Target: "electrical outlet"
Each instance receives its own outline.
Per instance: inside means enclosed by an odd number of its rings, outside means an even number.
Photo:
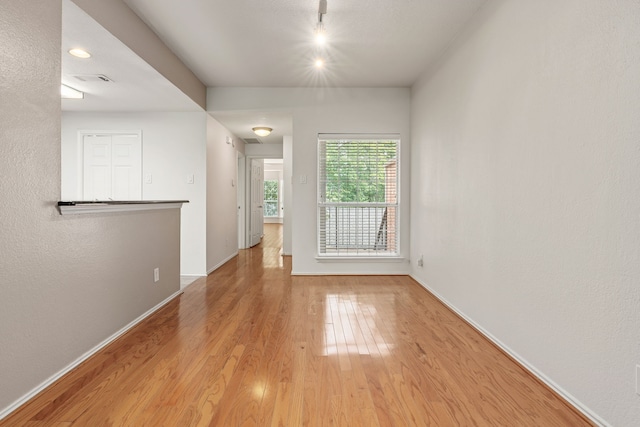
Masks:
[[[423,260],[423,256],[422,253],[417,261],[418,268],[419,267],[423,267],[424,263]]]
[[[636,365],[636,394],[640,395],[640,365]]]
[[[160,277],[159,268],[154,268],[154,272],[153,270],[154,276],[154,282],[158,282],[160,279]]]

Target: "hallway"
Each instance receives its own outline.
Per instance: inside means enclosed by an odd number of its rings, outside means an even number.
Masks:
[[[454,426],[467,425],[570,426],[591,425],[407,276],[290,276],[291,258],[280,256],[282,225],[265,223],[265,236],[258,246],[244,251],[206,278],[198,279],[179,297],[80,366],[1,423],[0,426],[37,425],[118,426],[304,426],[325,425],[360,426]]]

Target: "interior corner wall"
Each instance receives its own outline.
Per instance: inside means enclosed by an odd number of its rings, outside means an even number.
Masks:
[[[286,134],[283,138],[283,188],[284,208],[283,231],[283,244],[282,251],[284,255],[292,255],[292,225],[293,221],[292,210],[292,155],[293,143],[292,136]]]
[[[636,2],[587,0],[502,1],[489,1],[435,67],[415,84],[412,91],[412,186],[411,245],[413,258],[424,255],[424,268],[413,267],[412,275],[492,336],[599,422],[619,426],[640,425],[640,397],[636,393],[636,365],[640,363],[640,166],[640,8]]]
[[[190,202],[183,205],[181,215],[181,245],[180,270],[182,275],[206,276],[206,112],[182,112],[170,113],[150,112],[96,113],[62,112],[62,200],[78,200],[83,198],[79,192],[78,183],[81,149],[77,131],[84,130],[110,131],[135,130],[142,131],[142,149],[143,177],[151,174],[151,183],[142,183],[143,200],[186,200]],[[190,175],[194,175],[194,184],[188,184],[186,178]]]
[[[237,171],[239,146],[234,135],[211,116],[207,114],[207,151],[206,158],[207,180],[206,241],[207,273],[212,272],[238,253],[238,213],[237,190],[236,186],[238,182]],[[227,137],[231,137],[235,144],[226,144]]]
[[[0,301],[0,359],[1,374],[0,397],[0,418],[78,359],[130,323],[179,291],[179,209],[172,209],[142,212],[61,216],[55,207],[60,195],[61,113],[60,93],[61,2],[46,0],[0,2],[0,118],[0,159],[2,203],[0,207],[0,286],[2,290]],[[161,267],[160,282],[153,283],[153,267]]]
[[[212,111],[259,110],[274,110],[290,112],[293,116],[292,173],[293,178],[292,193],[292,274],[408,274],[408,262],[321,262],[317,260],[317,139],[319,133],[399,133],[401,138],[400,249],[400,255],[409,258],[409,199],[410,177],[409,171],[410,155],[410,88],[209,88],[207,94],[207,108]],[[301,176],[306,177],[306,183],[301,183]],[[288,211],[283,222],[287,223]]]

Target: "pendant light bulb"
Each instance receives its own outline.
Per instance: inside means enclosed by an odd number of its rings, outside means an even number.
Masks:
[[[318,22],[315,32],[315,41],[317,45],[322,46],[326,44],[326,32],[322,23],[323,22]]]

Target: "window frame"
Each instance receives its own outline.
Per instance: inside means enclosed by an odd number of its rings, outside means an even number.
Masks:
[[[317,169],[316,202],[316,260],[321,261],[327,260],[338,261],[359,260],[382,261],[386,260],[393,261],[403,260],[401,253],[401,226],[400,222],[401,214],[401,167],[401,137],[399,133],[387,133],[383,134],[377,133],[317,133],[317,158],[316,165]],[[377,140],[382,141],[396,141],[396,181],[395,204],[383,202],[327,202],[321,199],[326,192],[326,180],[323,181],[322,171],[326,169],[326,157],[322,153],[322,141],[336,141],[334,140],[365,141]],[[393,206],[395,210],[395,252],[378,252],[374,250],[367,253],[357,253],[357,248],[353,249],[349,248],[343,253],[329,253],[321,251],[322,236],[322,226],[321,209],[325,207],[342,203],[357,207],[386,207]],[[356,253],[345,253],[355,251]],[[324,165],[320,162],[325,161]]]
[[[272,216],[264,214],[264,209],[263,214],[264,218],[281,218],[280,212],[281,210],[281,203],[280,198],[281,184],[279,179],[272,179],[268,180],[264,179],[263,182],[263,196],[265,196],[265,189],[264,187],[267,182],[276,182],[276,200],[275,198],[276,206],[276,215]],[[268,200],[263,197],[263,204],[265,207],[267,201],[273,202],[274,200],[270,199]]]

